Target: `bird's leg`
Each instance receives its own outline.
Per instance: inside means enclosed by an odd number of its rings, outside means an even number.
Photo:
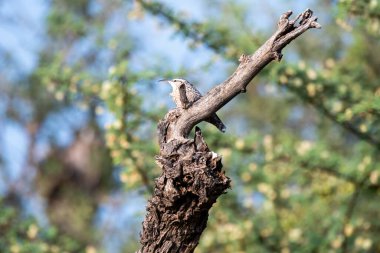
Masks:
[[[183,109],[187,109],[191,107],[193,103],[189,102],[188,103],[183,105]]]

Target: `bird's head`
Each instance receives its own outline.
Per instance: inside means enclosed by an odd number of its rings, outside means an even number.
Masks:
[[[165,79],[158,81],[160,82],[164,82],[169,83],[172,87],[173,88],[178,88],[180,85],[188,83],[187,82],[187,81],[183,79],[173,79],[171,80]]]

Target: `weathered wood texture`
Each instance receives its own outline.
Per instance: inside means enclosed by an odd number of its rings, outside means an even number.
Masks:
[[[193,252],[198,243],[199,238],[206,226],[209,210],[218,197],[226,191],[230,184],[229,178],[227,178],[222,170],[221,157],[210,151],[204,141],[199,128],[197,128],[196,134],[194,140],[184,140],[180,141],[174,140],[168,143],[163,144],[160,155],[156,157],[157,164],[162,168],[163,172],[161,176],[155,181],[156,185],[153,198],[148,202],[147,211],[148,213],[143,224],[143,232],[141,236],[141,242],[143,246],[141,252]]]
[[[208,118],[237,95],[245,91],[248,84],[269,62],[281,59],[281,50],[294,39],[309,29],[322,27],[316,22],[317,18],[312,16],[312,10],[307,10],[293,20],[289,20],[292,11],[285,12],[280,18],[277,31],[252,55],[242,55],[239,65],[234,73],[225,81],[212,89],[204,96],[187,109],[177,108],[168,112],[158,125],[158,133],[160,149],[160,153],[155,160],[162,170],[162,174],[155,182],[155,188],[153,196],[149,201],[141,235],[142,248],[137,252],[142,253],[189,253],[193,252],[199,241],[201,235],[207,224],[208,212],[219,196],[226,192],[230,185],[230,180],[222,170],[221,156],[209,150],[198,127],[196,127],[194,139],[188,139],[189,132],[197,123]]]

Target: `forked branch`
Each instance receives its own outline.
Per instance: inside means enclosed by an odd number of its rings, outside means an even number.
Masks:
[[[252,55],[243,55],[239,58],[240,63],[235,72],[226,80],[212,89],[200,99],[194,103],[191,107],[185,110],[175,109],[177,112],[169,112],[177,115],[175,118],[171,117],[171,121],[165,134],[166,140],[180,139],[187,138],[191,130],[196,124],[209,117],[216,112],[237,95],[246,91],[246,87],[257,74],[269,63],[274,60],[280,61],[282,57],[282,49],[292,41],[309,29],[314,28],[321,29],[321,25],[317,21],[317,17],[313,16],[313,12],[308,9],[297,16],[295,19],[291,20],[288,18],[292,15],[292,11],[285,12],[279,19],[277,31]]]

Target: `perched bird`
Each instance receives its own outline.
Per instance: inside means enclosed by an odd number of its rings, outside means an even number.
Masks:
[[[172,91],[171,95],[175,103],[178,108],[186,109],[190,107],[191,105],[202,97],[201,93],[195,88],[193,84],[192,84],[186,80],[182,79],[175,79],[171,80],[159,80],[169,83],[172,87]],[[226,128],[225,126],[215,112],[209,118],[204,120],[210,123],[217,127],[221,132],[225,132]]]

